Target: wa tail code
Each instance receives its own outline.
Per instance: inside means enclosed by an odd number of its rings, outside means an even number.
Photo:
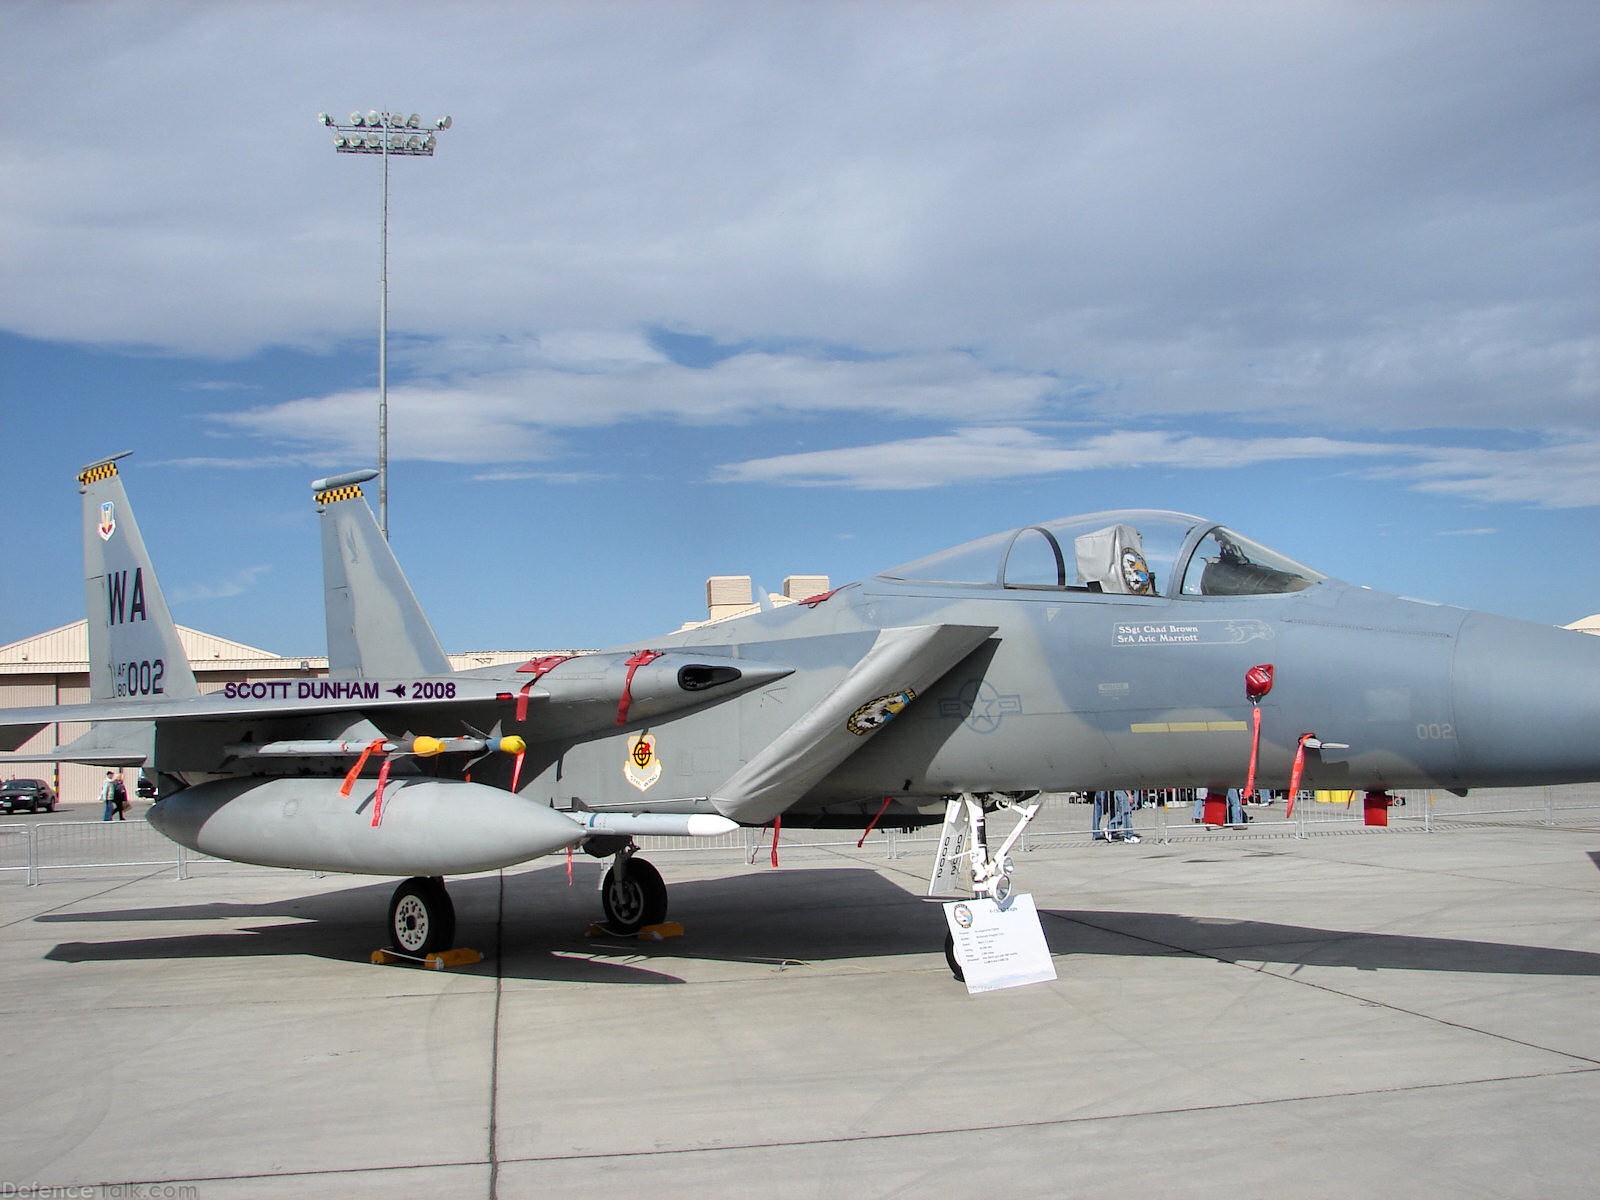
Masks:
[[[132,590],[129,594],[127,571],[108,572],[107,579],[108,617],[111,626],[148,620],[142,569],[136,567],[133,571]]]

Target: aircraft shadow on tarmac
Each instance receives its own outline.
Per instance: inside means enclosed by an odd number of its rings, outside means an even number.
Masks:
[[[683,922],[687,936],[660,942],[583,934],[599,909],[592,864],[570,888],[559,867],[504,875],[503,924],[501,878],[486,875],[450,882],[458,917],[458,943],[484,951],[485,961],[467,972],[544,981],[671,985],[683,979],[651,965],[687,960],[783,965],[923,954],[942,964],[943,911],[868,868],[790,868],[672,883],[670,919]],[[1143,957],[1193,955],[1228,962],[1497,974],[1600,976],[1600,953],[1500,943],[1163,913],[1040,909],[1052,955]],[[258,903],[215,903],[45,914],[34,920],[52,924],[263,920],[262,925],[165,936],[57,944],[44,956],[50,961],[81,962],[303,955],[344,962],[366,962],[375,948],[393,884],[386,881]]]
[[[684,980],[649,966],[649,959],[769,963],[776,966],[834,959],[926,953],[942,963],[943,913],[867,868],[795,869],[672,883],[669,919],[683,922],[688,936],[657,942],[611,936],[585,937],[586,928],[601,917],[593,865],[569,889],[562,869],[506,874],[501,925],[501,879],[488,875],[449,882],[458,919],[457,944],[484,951],[485,962],[465,972],[545,981],[671,984]],[[58,943],[44,956],[48,961],[79,962],[308,955],[334,961],[365,962],[381,943],[380,932],[394,882],[298,895],[260,903],[217,903],[49,913],[34,919],[41,924],[229,922],[229,928],[164,936]],[[263,922],[241,929],[239,920]]]
[[[1084,910],[1040,910],[1051,952],[1126,955],[1191,954],[1229,963],[1274,963],[1286,966],[1323,966],[1370,970],[1393,969],[1492,974],[1600,976],[1600,953],[1494,942],[1331,929],[1240,919],[1200,918],[1178,914]]]

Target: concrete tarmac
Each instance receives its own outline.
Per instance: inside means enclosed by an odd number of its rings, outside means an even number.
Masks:
[[[0,1182],[10,1195],[241,1197],[923,1196],[1072,1197],[1588,1197],[1600,1186],[1600,828],[1529,825],[1069,847],[1019,855],[1020,885],[1036,897],[1059,980],[970,997],[943,963],[943,911],[919,899],[929,863],[816,850],[786,855],[779,870],[700,853],[656,854],[687,936],[654,944],[583,936],[598,911],[596,862],[581,859],[571,888],[562,862],[453,881],[462,944],[485,952],[481,966],[445,972],[371,965],[393,882],[201,864],[190,879],[132,869],[47,871],[40,887],[0,878],[0,1013],[6,1046],[0,1087]]]

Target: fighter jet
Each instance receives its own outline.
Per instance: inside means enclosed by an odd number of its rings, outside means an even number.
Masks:
[[[81,471],[94,700],[89,705],[0,711],[0,748],[13,748],[48,721],[122,722],[150,731],[148,765],[161,781],[149,821],[174,841],[205,854],[263,865],[398,876],[386,933],[396,948],[417,956],[452,945],[455,920],[443,877],[505,867],[575,848],[613,861],[601,891],[607,926],[625,932],[665,919],[668,891],[658,871],[636,854],[638,835],[697,836],[738,828],[908,828],[940,823],[958,797],[974,815],[974,880],[1000,895],[1009,865],[983,842],[982,814],[1050,791],[1187,786],[1289,785],[1370,791],[1546,784],[1600,780],[1600,639],[1336,581],[1215,521],[1173,512],[1134,509],[1045,521],[934,554],[797,603],[595,653],[454,672],[360,493],[366,472],[313,484],[322,524],[330,667],[328,679],[248,680],[198,695],[112,458]]]

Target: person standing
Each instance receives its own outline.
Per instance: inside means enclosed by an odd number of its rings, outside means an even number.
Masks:
[[[1107,834],[1104,828],[1110,795],[1107,791],[1094,791],[1092,798],[1092,820],[1091,824],[1092,840],[1099,841],[1107,840]]]
[[[1119,789],[1111,792],[1111,815],[1107,825],[1107,832],[1110,840],[1128,843],[1138,843],[1142,839],[1133,831],[1132,820],[1132,812],[1135,793],[1128,790]]]
[[[113,771],[107,770],[105,780],[99,793],[99,797],[104,805],[102,821],[110,822],[118,811],[116,788],[117,781]]]

